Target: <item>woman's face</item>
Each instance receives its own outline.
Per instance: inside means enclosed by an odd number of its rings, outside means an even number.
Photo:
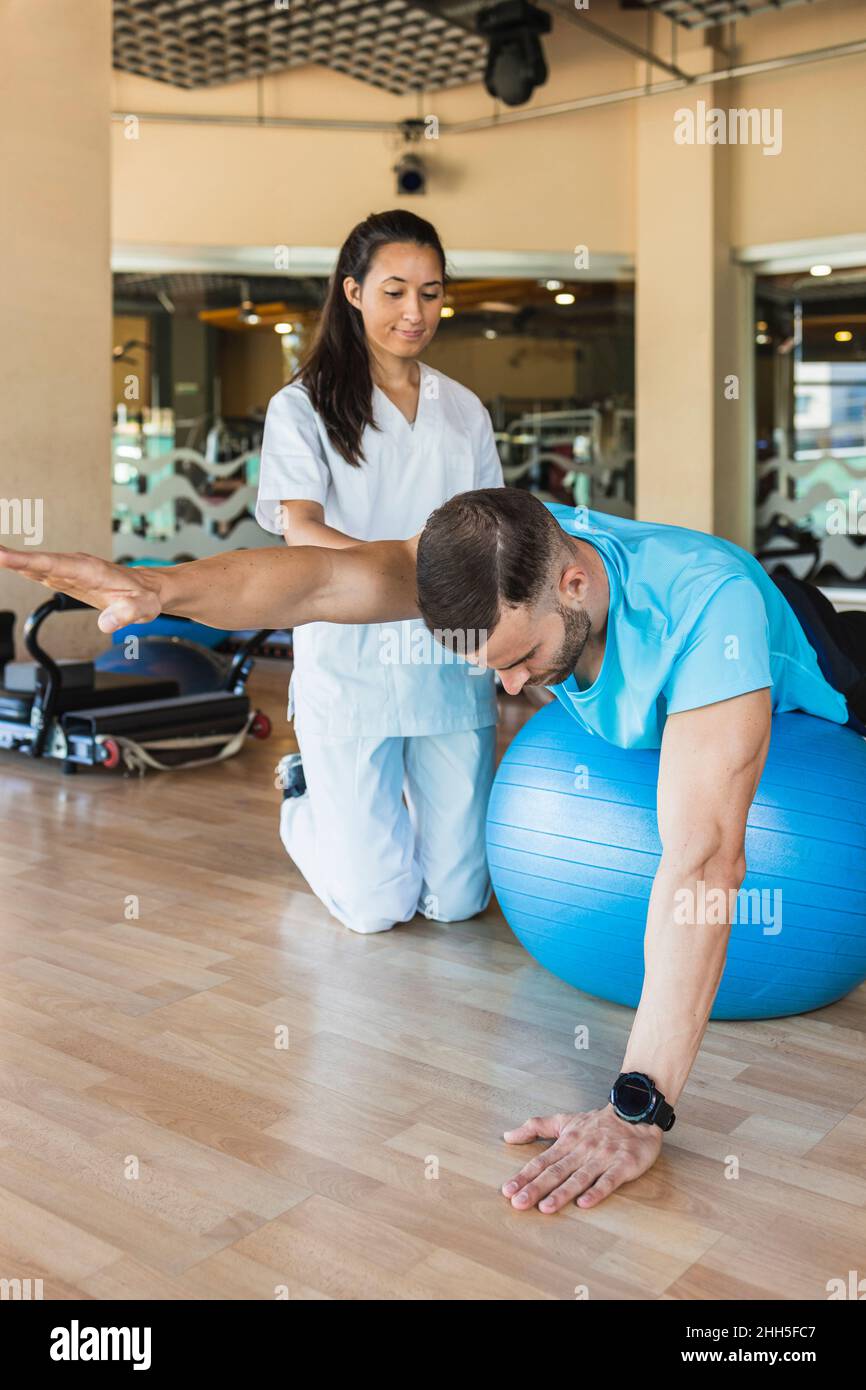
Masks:
[[[441,265],[434,249],[409,243],[391,243],[380,247],[373,259],[362,287],[351,276],[344,280],[344,291],[349,299],[361,312],[367,339],[372,348],[403,358],[418,357],[433,337],[439,325],[444,294]]]

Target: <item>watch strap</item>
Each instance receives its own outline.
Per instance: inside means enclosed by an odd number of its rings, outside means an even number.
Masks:
[[[655,1109],[651,1122],[657,1125],[665,1132],[670,1130],[675,1122],[675,1113],[672,1106],[660,1097],[659,1102]]]

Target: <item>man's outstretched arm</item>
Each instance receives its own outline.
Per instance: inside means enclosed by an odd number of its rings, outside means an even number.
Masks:
[[[336,551],[311,546],[240,550],[164,568],[125,567],[85,554],[12,551],[0,545],[0,568],[10,569],[50,589],[64,592],[99,610],[98,626],[107,633],[133,622],[149,622],[162,613],[190,618],[209,626],[232,629],[294,627],[310,621],[364,623],[417,617],[415,562],[417,536],[405,541],[368,542]]]

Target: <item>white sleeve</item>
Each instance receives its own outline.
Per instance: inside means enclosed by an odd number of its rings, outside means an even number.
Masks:
[[[330,482],[330,472],[319,435],[315,412],[303,388],[285,387],[270,399],[266,415],[261,452],[260,479],[255,513],[258,524],[265,529],[276,534],[282,533],[278,515],[281,500],[310,500],[324,506]]]
[[[476,470],[476,488],[503,487],[504,483],[501,462],[496,444],[490,414],[482,404],[480,413],[481,417],[481,424],[476,452],[477,465]]]

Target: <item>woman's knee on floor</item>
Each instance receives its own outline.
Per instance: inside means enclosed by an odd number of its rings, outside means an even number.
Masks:
[[[419,912],[431,920],[449,922],[466,920],[482,912],[488,905],[492,892],[486,869],[470,881],[462,880],[449,882],[448,878],[438,879],[424,884],[418,906]]]
[[[342,878],[338,872],[333,872],[329,886],[331,909],[345,925],[360,933],[367,934],[387,930],[396,925],[409,921],[415,913],[420,887],[420,875],[407,873],[389,881],[379,881],[372,876],[365,878],[354,874],[351,881]]]

